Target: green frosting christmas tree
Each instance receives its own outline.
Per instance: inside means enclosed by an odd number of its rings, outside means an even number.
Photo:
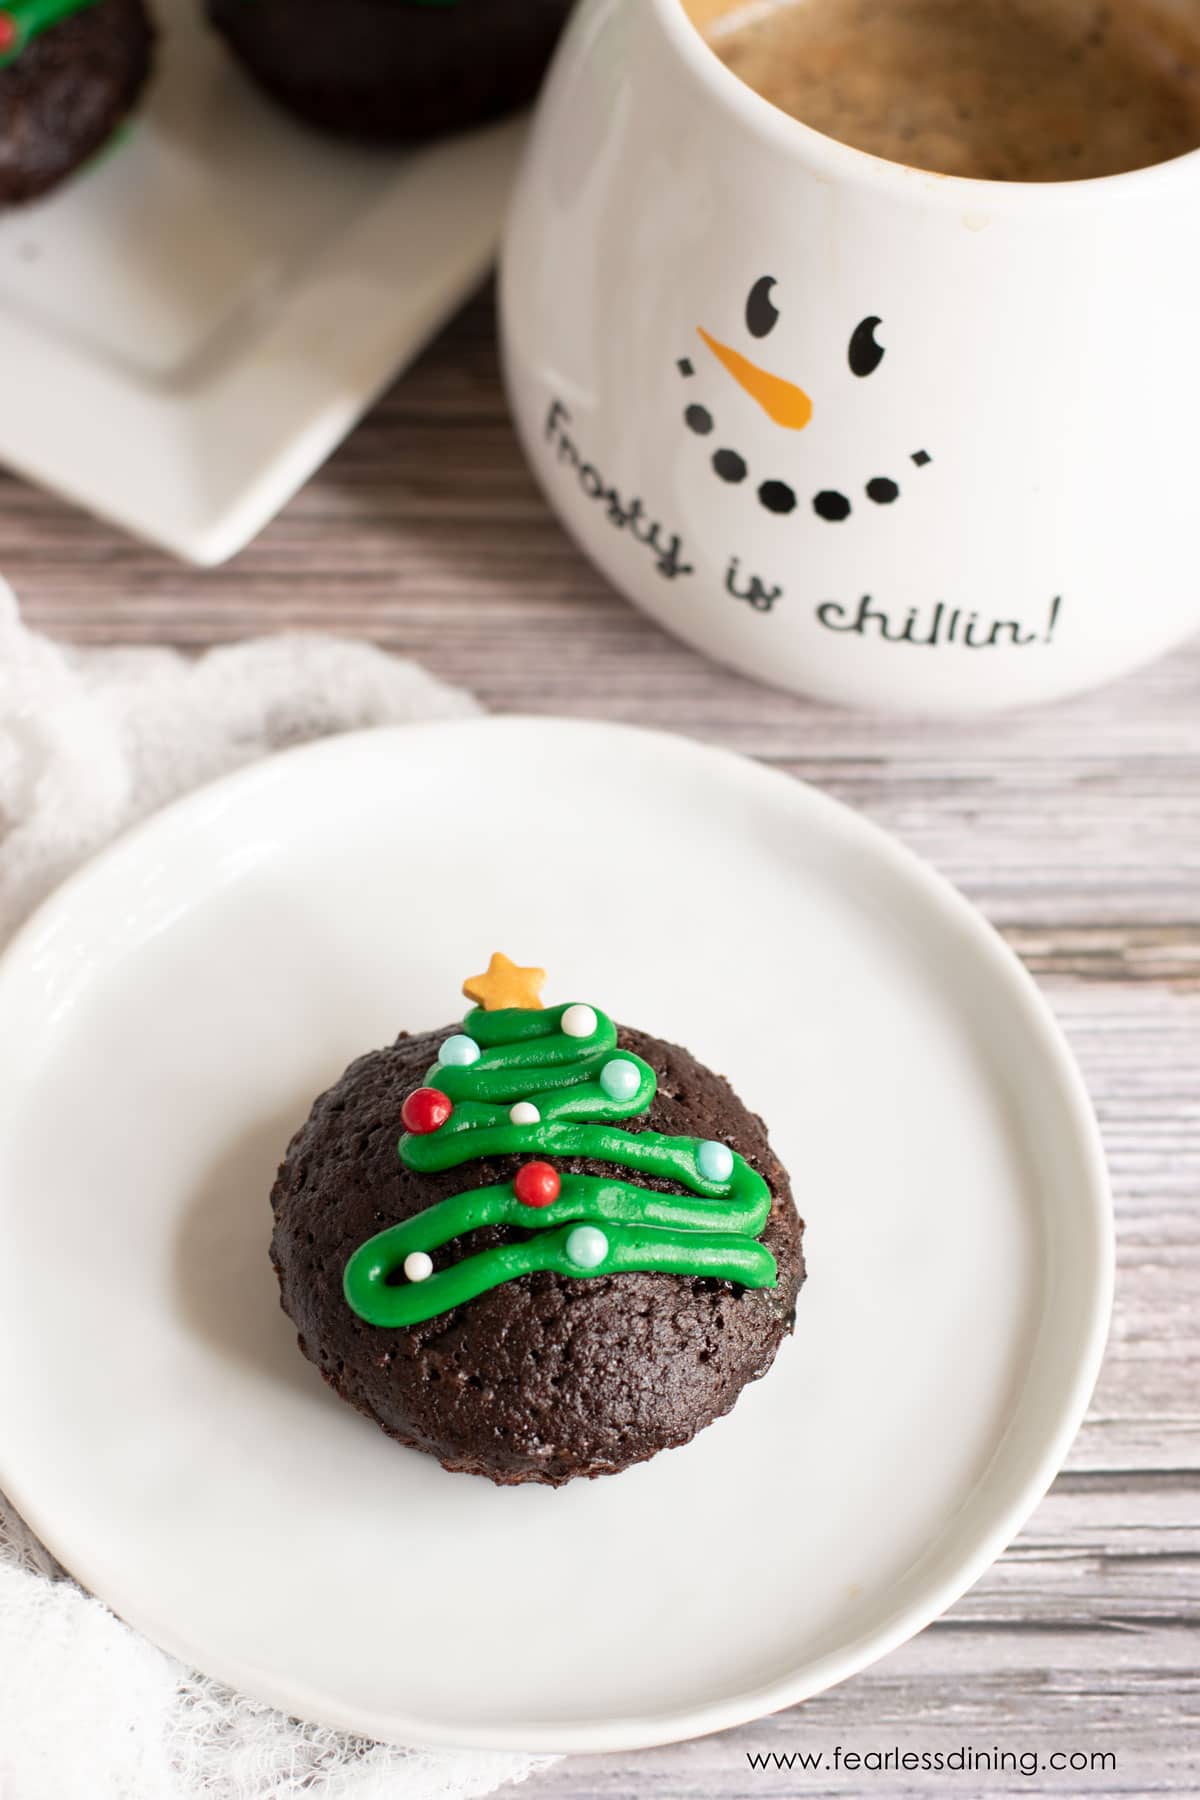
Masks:
[[[732,1281],[748,1287],[772,1287],[778,1278],[773,1255],[757,1240],[770,1211],[771,1195],[763,1178],[724,1143],[620,1129],[616,1122],[647,1113],[656,1092],[656,1074],[643,1059],[617,1049],[617,1027],[599,1009],[576,1002],[544,1009],[539,997],[543,971],[519,968],[498,954],[486,974],[464,984],[468,996],[483,1001],[444,1044],[424,1083],[404,1101],[399,1156],[413,1171],[439,1171],[492,1155],[528,1156],[513,1180],[465,1190],[374,1236],[353,1253],[343,1274],[346,1301],[366,1322],[382,1327],[409,1327],[471,1300],[497,1285],[542,1269],[581,1279],[646,1269]],[[437,1268],[435,1252],[466,1233],[494,1224],[514,1225],[534,1235]],[[549,1158],[591,1159],[631,1173],[669,1178],[688,1192],[661,1193],[622,1176],[560,1174]]]

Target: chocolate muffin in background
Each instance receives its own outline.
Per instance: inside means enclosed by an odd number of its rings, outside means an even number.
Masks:
[[[614,1023],[591,1005],[540,1007],[540,971],[520,969],[499,956],[466,990],[482,1003],[457,1027],[410,1037],[358,1059],[317,1103],[288,1148],[274,1187],[272,1255],[284,1309],[298,1328],[300,1347],[338,1394],[398,1441],[436,1456],[447,1469],[484,1475],[501,1485],[613,1474],[688,1440],[732,1407],[745,1384],[767,1373],[792,1322],[804,1271],[801,1222],[763,1125],[723,1080],[680,1047]]]
[[[481,123],[524,105],[533,98],[573,0],[206,0],[208,16],[261,88],[297,116],[328,131],[369,142],[408,142]]]
[[[46,193],[94,155],[132,112],[151,71],[154,31],[142,0],[31,0],[8,0],[0,6],[0,206],[25,202]]]

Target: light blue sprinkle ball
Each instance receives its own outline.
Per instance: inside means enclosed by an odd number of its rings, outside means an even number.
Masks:
[[[701,1143],[697,1152],[697,1170],[704,1179],[718,1183],[728,1182],[733,1170],[733,1154],[729,1148],[720,1142],[709,1140]]]
[[[438,1059],[444,1067],[469,1066],[478,1060],[481,1053],[479,1045],[471,1038],[465,1034],[455,1034],[443,1042],[438,1053]]]
[[[603,1230],[591,1225],[580,1225],[571,1231],[566,1240],[565,1248],[568,1259],[577,1267],[587,1269],[597,1268],[604,1260],[609,1250],[608,1240]]]
[[[641,1084],[641,1074],[636,1064],[626,1058],[612,1058],[604,1064],[600,1072],[600,1084],[605,1094],[614,1101],[627,1101],[635,1096]]]

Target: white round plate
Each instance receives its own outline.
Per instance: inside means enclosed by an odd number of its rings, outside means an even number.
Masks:
[[[59,891],[0,964],[0,1483],[67,1567],[120,1614],[190,1663],[298,1715],[400,1742],[577,1751],[651,1745],[746,1721],[846,1678],[933,1619],[998,1555],[1052,1479],[1082,1416],[1101,1356],[1110,1300],[1110,1218],[1101,1148],[1081,1082],[1047,1007],[1002,942],[951,888],[871,825],[797,781],[681,739],[597,724],[501,719],[359,734],[285,754],[180,802],[117,844]],[[549,998],[580,998],[691,1047],[765,1116],[807,1219],[811,1274],[775,1369],[696,1442],[612,1479],[502,1490],[397,1446],[336,1400],[298,1350],[268,1263],[269,1189],[281,1153],[312,1099],[360,1051],[461,1015],[460,982],[496,948],[550,970]]]

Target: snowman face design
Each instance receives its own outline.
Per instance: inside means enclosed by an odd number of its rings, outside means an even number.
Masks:
[[[812,400],[799,386],[698,326],[698,336],[723,370],[760,408],[781,433],[797,433],[808,428],[813,416]],[[753,471],[740,449],[720,442],[710,455],[714,477],[733,486],[754,480],[759,503],[768,511],[782,516],[793,512],[800,501],[795,487],[767,469]],[[887,351],[875,336],[883,321],[877,315],[867,315],[850,332],[846,355],[851,376],[866,380],[877,370]],[[779,322],[780,312],[772,297],[777,281],[766,274],[755,281],[745,302],[744,328],[753,340],[766,340]],[[811,495],[812,512],[826,522],[843,522],[854,511],[850,496],[828,487]],[[892,505],[901,495],[900,483],[892,474],[874,474],[865,481],[863,491],[868,501],[881,506]],[[708,406],[693,402],[684,407],[684,423],[697,436],[719,438],[716,418]],[[696,376],[695,364],[685,356],[675,366],[686,381]],[[919,470],[933,460],[925,449],[914,450],[909,459]],[[780,440],[780,460],[787,456],[787,440]]]

